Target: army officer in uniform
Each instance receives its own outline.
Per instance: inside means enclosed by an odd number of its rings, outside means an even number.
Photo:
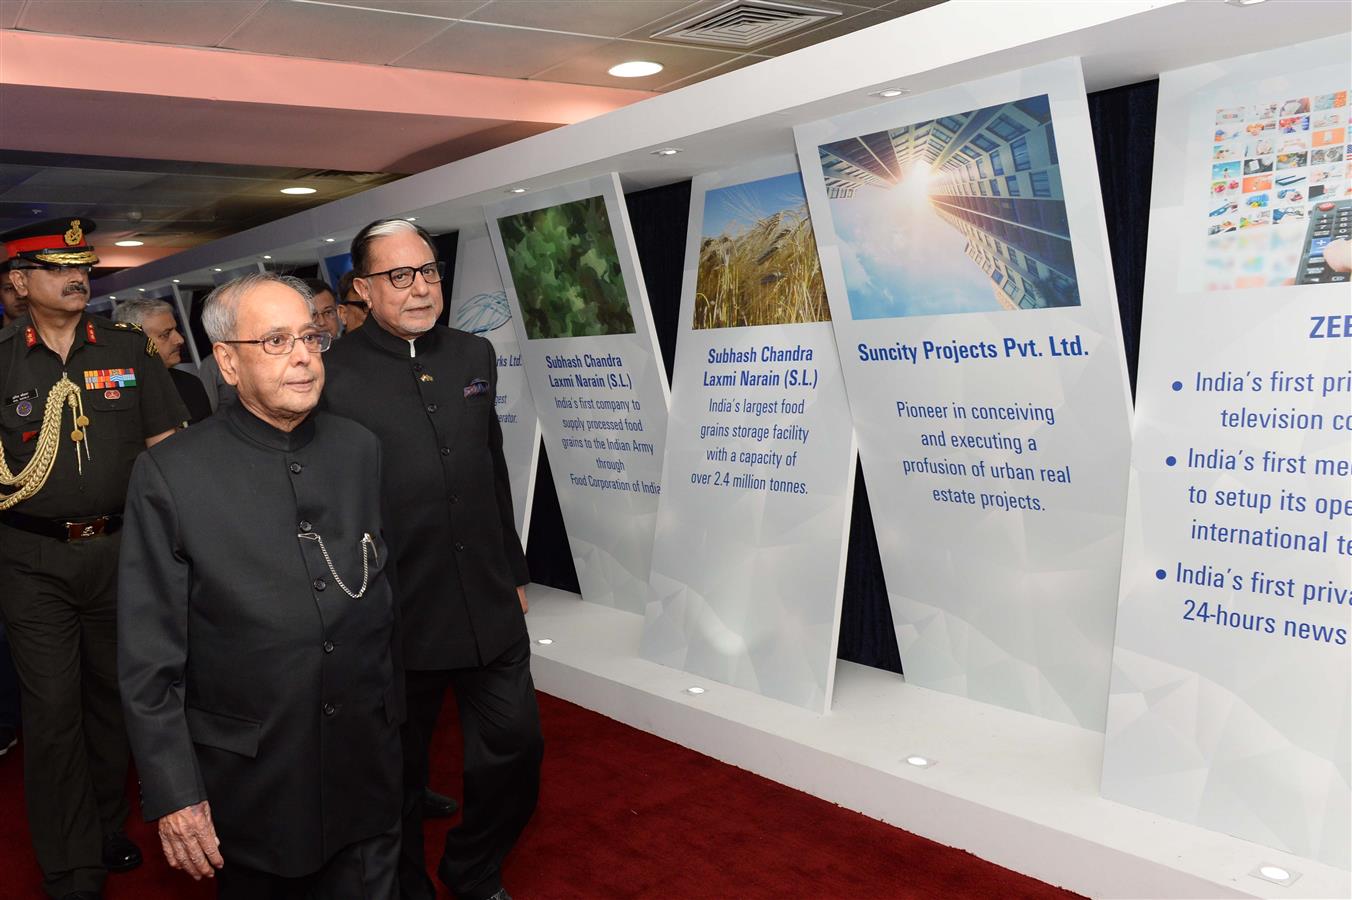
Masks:
[[[238,390],[238,401],[139,459],[131,479],[121,572],[119,671],[128,727],[142,785],[144,815],[156,820],[169,864],[197,878],[216,877],[220,896],[232,900],[391,900],[395,897],[401,796],[399,728],[403,718],[402,679],[397,660],[397,610],[388,572],[391,556],[382,532],[379,443],[369,431],[348,419],[314,410],[324,384],[323,354],[332,339],[316,325],[307,289],[296,279],[258,272],[220,286],[207,298],[203,318],[223,377]]]
[[[28,313],[0,332],[0,448],[0,608],[21,685],[25,791],[30,834],[48,894],[57,898],[98,896],[107,871],[131,868],[140,862],[139,850],[121,833],[129,809],[125,793],[128,751],[116,681],[116,576],[124,502],[132,466],[139,453],[170,435],[187,416],[153,344],[141,333],[86,314],[90,268],[98,259],[84,238],[93,222],[66,219],[12,232],[2,237],[11,267],[5,276],[28,302]]]

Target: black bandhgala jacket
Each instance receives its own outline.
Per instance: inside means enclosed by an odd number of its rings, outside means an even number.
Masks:
[[[288,877],[315,872],[340,848],[389,830],[400,815],[400,723],[404,717],[397,612],[381,513],[379,443],[366,428],[338,416],[316,411],[291,433],[276,430],[234,402],[218,415],[153,447],[137,460],[129,489],[119,575],[119,676],[127,726],[141,780],[144,814],[148,821],[208,799],[225,861]],[[363,583],[362,553],[369,559],[366,593],[354,600],[338,582],[356,594]],[[332,561],[332,570],[317,541],[300,535],[319,535]]]
[[[404,640],[404,663],[409,670],[444,670],[488,664],[527,635],[515,587],[529,581],[525,556],[515,526],[509,477],[502,449],[502,433],[495,409],[497,380],[496,351],[486,338],[438,325],[411,343],[384,331],[373,315],[364,326],[340,340],[325,357],[327,380],[320,407],[362,423],[381,439],[384,464],[384,492],[391,515],[388,530],[398,572]]]

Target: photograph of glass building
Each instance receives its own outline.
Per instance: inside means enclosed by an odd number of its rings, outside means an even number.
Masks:
[[[847,291],[854,319],[1077,306],[1080,302],[1048,97],[1041,95],[1009,103],[952,115],[822,145],[819,150],[830,209],[840,242]]]

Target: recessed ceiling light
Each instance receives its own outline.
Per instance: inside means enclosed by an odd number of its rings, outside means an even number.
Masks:
[[[1257,5],[1265,1],[1263,0],[1224,0],[1227,4],[1235,6],[1242,7]]]
[[[905,758],[905,762],[909,765],[919,768],[929,768],[936,764],[936,761],[920,755],[912,755]]]
[[[108,299],[112,300],[116,300],[117,299],[115,295],[110,295],[109,294]]]
[[[120,247],[136,247],[143,246],[144,242],[139,240],[133,240],[130,239],[126,240],[121,240],[114,242],[115,246]]]
[[[679,154],[683,150],[680,148],[670,147],[666,147],[651,151],[652,155],[665,156],[673,156]]]
[[[176,283],[174,284],[180,283],[180,279],[172,279],[172,283]]]
[[[334,243],[337,239],[329,237],[331,238],[326,238],[324,239],[326,243]]]
[[[527,189],[523,187],[513,187],[515,188],[508,189],[507,193],[516,194],[520,194],[525,193]]]
[[[409,216],[411,217],[406,217],[406,221],[411,222],[415,222],[417,221],[417,217]]]
[[[263,255],[260,257],[264,260],[268,260],[272,259],[272,255]]]
[[[661,72],[664,68],[662,64],[650,61],[627,61],[611,67],[608,71],[611,76],[623,78],[634,78],[650,76]]]
[[[137,290],[142,293],[146,292],[146,289],[144,288],[138,288]]]
[[[280,192],[287,195],[306,195],[316,193],[318,190],[312,187],[293,186],[280,189]]]
[[[549,638],[540,638],[535,642],[541,645],[552,645],[553,640]]]
[[[214,268],[213,271],[214,272],[218,273],[222,272],[222,268]]]
[[[692,686],[685,689],[685,693],[693,695],[700,695],[706,692],[705,688],[698,686]]]
[[[869,96],[879,97],[885,99],[890,99],[910,93],[908,89],[892,87],[869,92]]]

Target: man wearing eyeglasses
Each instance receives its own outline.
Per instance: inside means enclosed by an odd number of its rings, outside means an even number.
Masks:
[[[132,466],[140,452],[169,436],[188,417],[152,341],[129,326],[124,329],[88,313],[90,267],[99,260],[86,238],[95,223],[84,218],[49,221],[2,236],[10,267],[4,276],[28,304],[28,313],[0,332],[0,601],[0,612],[21,684],[25,791],[29,831],[47,894],[57,898],[97,897],[108,872],[134,868],[142,862],[139,849],[122,833],[128,810],[125,786],[129,757],[116,676],[117,571],[123,511]]]
[[[132,476],[121,570],[119,676],[147,819],[155,819],[169,864],[196,879],[216,878],[221,900],[305,897],[314,900],[387,900],[396,896],[402,790],[399,728],[404,716],[398,623],[380,489],[381,449],[375,436],[355,422],[315,409],[325,382],[322,358],[333,338],[317,326],[307,288],[295,278],[257,272],[219,287],[206,300],[203,319],[224,379],[236,387],[239,400],[139,461]]]
[[[315,311],[315,318],[320,328],[326,332],[335,340],[342,336],[343,322],[334,293],[323,280],[306,278],[304,282],[312,297]]]
[[[441,286],[444,270],[428,233],[403,219],[375,221],[353,240],[354,289],[371,306],[368,323],[334,348],[324,398],[325,407],[367,425],[381,440],[385,462],[384,499],[398,514],[389,525],[399,579],[409,716],[404,732],[404,817],[399,886],[404,900],[423,900],[436,896],[423,864],[422,797],[428,774],[428,749],[446,690],[455,690],[464,743],[464,819],[448,834],[437,875],[460,900],[505,899],[499,868],[536,807],[542,747],[525,620],[526,561],[514,524],[510,488],[495,405],[496,355],[488,340],[437,324],[443,309]]]

